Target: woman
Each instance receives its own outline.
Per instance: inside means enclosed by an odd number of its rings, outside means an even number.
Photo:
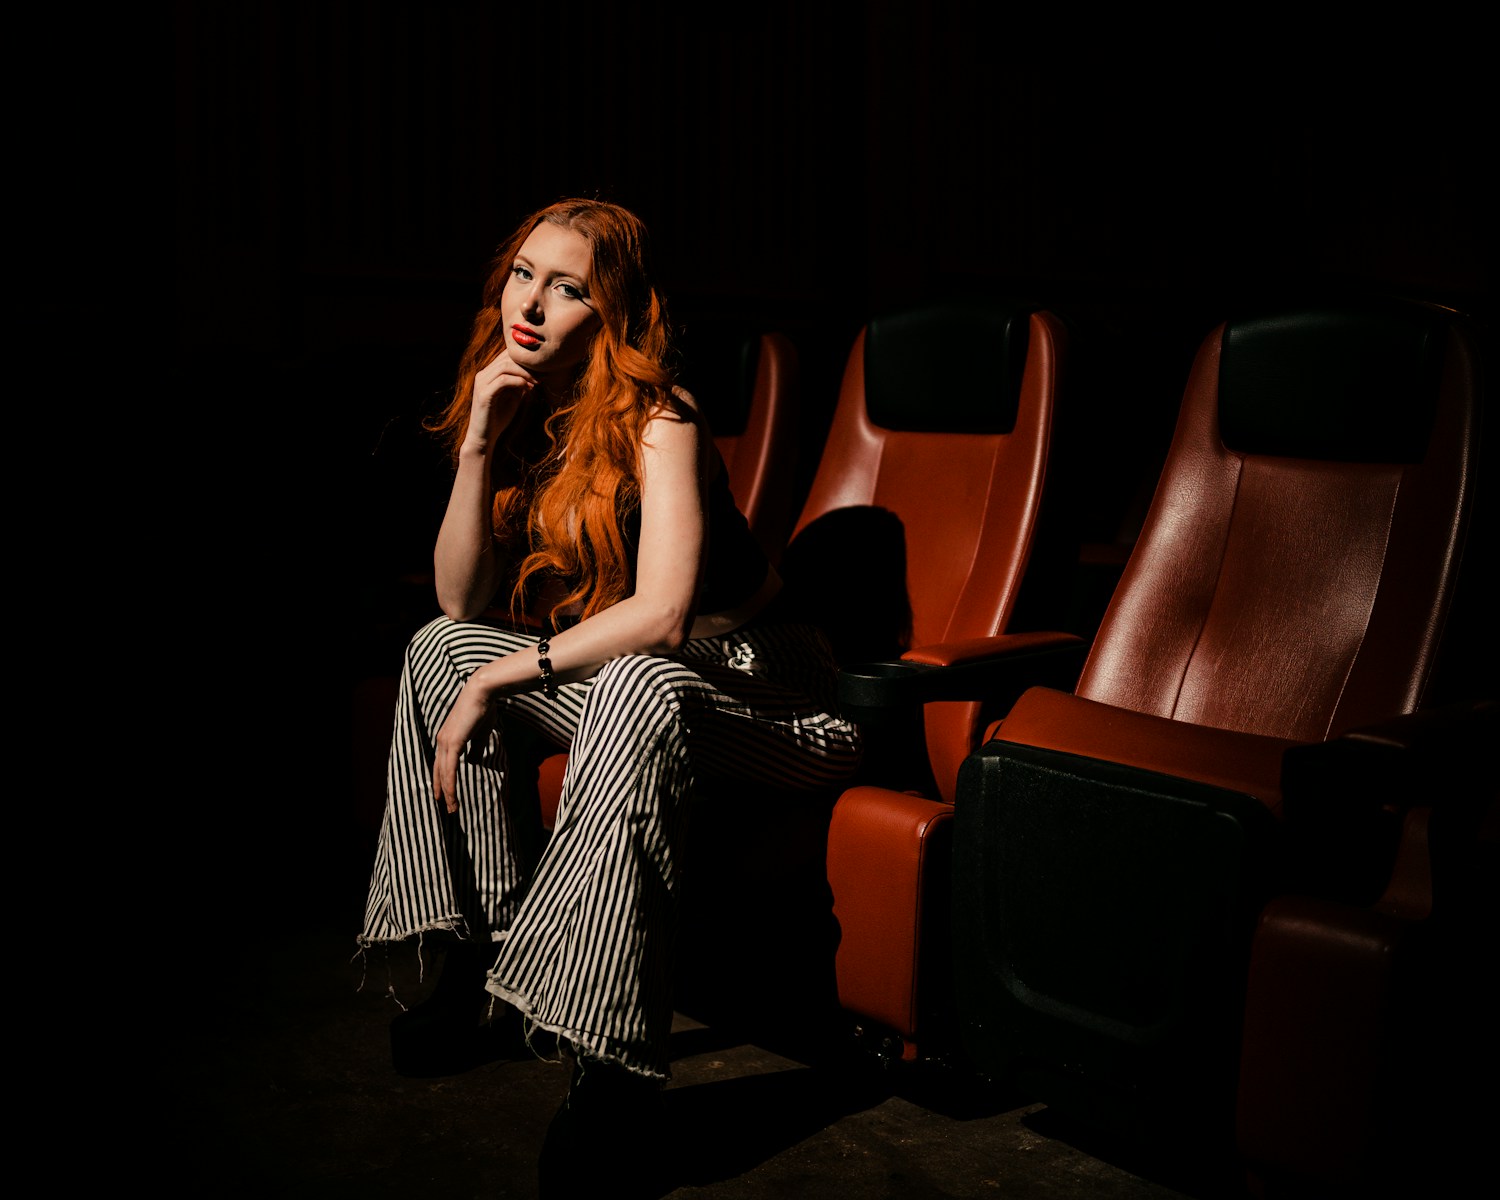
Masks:
[[[834,712],[834,663],[821,632],[796,618],[728,492],[727,479],[694,398],[672,383],[670,325],[647,270],[647,231],[635,215],[610,203],[564,200],[528,217],[494,256],[451,403],[433,428],[448,440],[457,470],[433,556],[441,616],[415,635],[406,653],[388,776],[388,797],[360,945],[369,948],[439,931],[453,941],[432,998],[392,1022],[392,1047],[398,1070],[444,1070],[476,1052],[481,1004],[492,996],[507,1007],[483,1034],[515,1054],[538,1028],[556,1036],[577,1059],[569,1094],[548,1140],[605,1134],[666,1080],[674,913],[690,797],[713,803],[712,777],[751,777],[786,786],[817,786],[845,779],[858,761],[858,731]],[[521,851],[524,813],[507,810],[506,726],[521,724],[570,751],[555,829],[533,871]],[[484,619],[496,607],[537,619]]]

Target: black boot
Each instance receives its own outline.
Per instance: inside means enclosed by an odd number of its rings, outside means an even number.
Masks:
[[[577,1200],[607,1196],[621,1200],[644,1200],[664,1194],[666,1136],[661,1083],[617,1065],[579,1054],[573,1068],[568,1095],[549,1125],[537,1167],[540,1200]]]
[[[434,989],[425,1001],[398,1015],[389,1023],[393,1069],[403,1076],[424,1078],[457,1074],[487,1062],[517,1057],[526,1050],[526,1042],[521,1016],[515,1009],[492,998],[485,988],[485,975],[497,952],[491,945],[466,942],[447,947]],[[493,1007],[493,1020],[483,1020]]]

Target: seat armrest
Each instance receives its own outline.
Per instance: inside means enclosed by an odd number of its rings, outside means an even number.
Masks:
[[[928,645],[909,651],[898,660],[857,664],[839,672],[839,698],[843,714],[866,725],[895,720],[928,702],[944,700],[981,700],[1003,711],[1028,687],[1041,685],[1071,691],[1080,673],[1090,644],[1076,634],[1057,632],[1027,632]]]
[[[1480,781],[1494,773],[1483,769],[1482,759],[1500,739],[1500,702],[1486,699],[1421,710],[1368,726],[1353,729],[1326,741],[1292,747],[1283,758],[1282,777],[1285,812],[1289,822],[1338,803],[1364,812],[1377,807],[1403,812],[1415,803],[1429,803],[1440,793],[1446,803],[1463,802],[1465,795],[1477,801]]]
[[[1448,846],[1453,853],[1476,844],[1483,823],[1493,818],[1496,801],[1493,767],[1484,761],[1500,739],[1500,703],[1487,699],[1427,709],[1348,731],[1327,741],[1293,747],[1282,757],[1283,810],[1295,874],[1300,863],[1325,881],[1318,892],[1356,903],[1372,903],[1385,887],[1407,814],[1419,806],[1432,807],[1434,871]],[[1336,878],[1329,880],[1329,864],[1343,864]]]

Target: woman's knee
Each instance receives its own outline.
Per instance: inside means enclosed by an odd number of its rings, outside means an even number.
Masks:
[[[703,683],[693,672],[678,661],[650,655],[627,655],[607,662],[596,675],[591,703],[613,705],[625,701],[636,707],[643,705],[653,706],[669,713],[681,712],[685,701],[695,688],[701,689]]]
[[[441,617],[432,620],[415,632],[408,641],[406,648],[406,658],[408,662],[423,657],[433,647],[441,644],[445,631],[444,627],[453,623]]]
[[[413,635],[406,648],[406,665],[420,669],[423,664],[444,661],[464,677],[484,663],[522,649],[536,640],[481,622],[458,622],[441,616],[431,620]]]

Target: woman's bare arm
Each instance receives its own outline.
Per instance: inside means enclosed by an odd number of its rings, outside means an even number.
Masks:
[[[434,549],[434,571],[438,603],[443,613],[453,620],[471,620],[489,607],[503,578],[506,565],[501,559],[492,525],[493,491],[491,473],[495,451],[514,418],[538,388],[534,376],[512,361],[506,350],[477,375],[469,423],[457,457],[456,475]]]

